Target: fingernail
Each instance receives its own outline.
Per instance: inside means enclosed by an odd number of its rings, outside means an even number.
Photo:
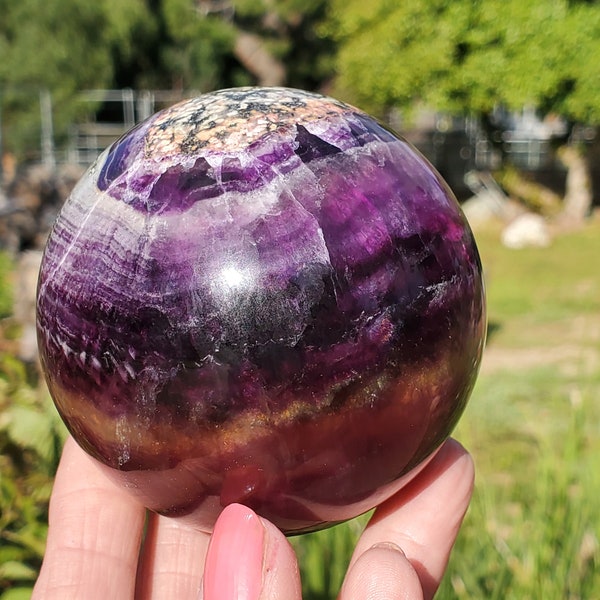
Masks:
[[[232,504],[225,508],[218,519],[210,542],[205,564],[203,591],[203,600],[259,600],[262,584],[262,571],[265,531],[260,519],[251,509],[239,504]]]
[[[375,544],[370,548],[375,549],[383,549],[390,550],[401,553],[404,557],[405,554],[401,547],[396,544],[392,542],[385,541],[383,542],[379,542]]]

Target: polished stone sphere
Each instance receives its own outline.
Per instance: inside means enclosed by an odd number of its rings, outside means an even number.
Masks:
[[[209,532],[222,508],[232,502],[244,503],[290,534],[317,529],[365,512],[395,493],[431,458],[457,422],[472,390],[481,358],[486,326],[481,266],[473,236],[452,193],[427,161],[407,142],[358,109],[324,96],[283,88],[239,88],[202,95],[157,113],[115,142],[86,173],[65,204],[48,239],[40,273],[37,308],[41,362],[52,397],[72,436],[108,473],[150,509]]]

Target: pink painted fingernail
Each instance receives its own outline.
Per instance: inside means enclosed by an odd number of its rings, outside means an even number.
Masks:
[[[203,600],[258,600],[261,591],[263,555],[265,530],[259,518],[251,509],[239,504],[231,504],[224,509],[216,523],[207,554],[204,575]]]

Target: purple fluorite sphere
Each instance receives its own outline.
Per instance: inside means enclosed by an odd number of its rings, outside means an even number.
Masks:
[[[116,480],[154,511],[189,521],[195,527],[209,532],[221,509],[232,501],[246,504],[290,534],[311,530],[356,516],[386,499],[410,479],[449,435],[462,412],[475,381],[485,336],[485,308],[480,262],[472,234],[452,193],[424,158],[406,142],[361,111],[330,98],[284,88],[241,88],[206,94],[155,114],[112,145],[88,171],[66,202],[48,240],[40,274],[37,307],[41,361],[53,399],[74,438]]]

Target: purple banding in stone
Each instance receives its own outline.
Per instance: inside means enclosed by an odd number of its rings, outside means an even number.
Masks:
[[[155,116],[115,143],[72,193],[50,237],[41,272],[38,299],[38,328],[42,360],[54,388],[88,396],[103,413],[116,417],[134,412],[151,422],[199,421],[220,424],[246,410],[268,406],[268,411],[279,412],[300,399],[319,407],[344,403],[344,389],[378,373],[402,373],[403,368],[447,354],[456,357],[456,372],[466,377],[480,359],[484,313],[481,267],[471,232],[452,194],[431,167],[410,145],[361,112],[348,108],[322,119],[300,123],[285,122],[241,147],[216,152],[209,143],[181,146],[181,152],[162,155],[147,150],[147,137],[157,121]],[[454,411],[459,415],[469,392],[465,387]]]
[[[243,150],[227,154],[213,153],[209,148],[187,156],[185,162],[180,162],[178,156],[158,163],[153,159],[145,158],[141,135],[151,126],[148,122],[139,132],[135,130],[113,144],[104,157],[98,177],[97,187],[115,198],[123,200],[139,210],[150,212],[186,211],[192,203],[228,192],[248,192],[261,187],[276,177],[284,175],[303,164],[374,142],[392,142],[398,139],[368,116],[351,111],[327,124],[328,128],[318,136],[302,124],[288,125],[273,133],[267,134]]]

